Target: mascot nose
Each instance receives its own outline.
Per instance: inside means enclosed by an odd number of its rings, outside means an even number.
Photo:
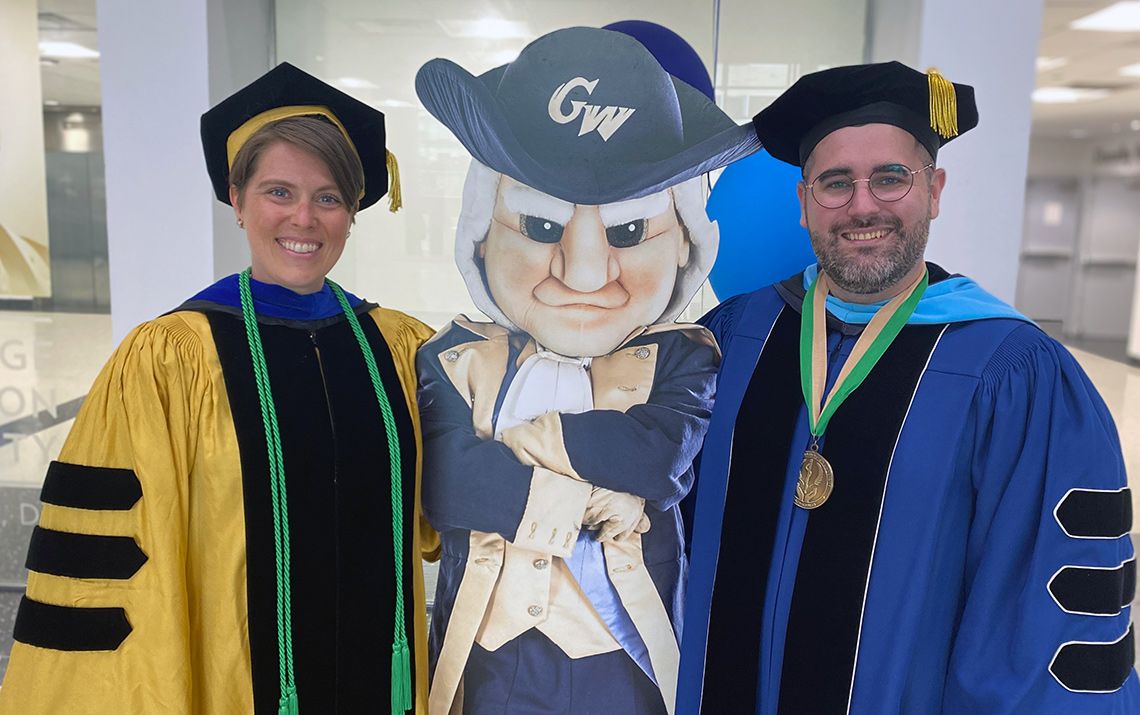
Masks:
[[[597,206],[578,206],[566,227],[552,266],[552,274],[574,291],[587,293],[599,290],[616,277],[616,262],[611,260],[610,248]]]

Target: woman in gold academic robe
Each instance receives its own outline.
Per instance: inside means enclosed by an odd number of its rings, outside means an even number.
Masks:
[[[14,648],[0,698],[3,713],[426,712],[425,607],[420,557],[437,543],[418,513],[420,442],[415,397],[414,354],[432,331],[404,314],[365,302],[325,279],[344,248],[356,212],[399,190],[394,162],[385,148],[382,114],[285,63],[203,115],[201,136],[217,198],[231,205],[249,241],[253,267],[207,287],[174,311],[137,327],[118,348],[87,397],[58,461],[52,463],[44,480],[42,517],[29,545],[29,586],[17,617]]]

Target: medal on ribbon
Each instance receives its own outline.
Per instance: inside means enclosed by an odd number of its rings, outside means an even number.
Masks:
[[[826,398],[822,399],[827,370],[826,325],[826,299],[829,289],[827,278],[821,271],[805,294],[801,317],[800,344],[800,373],[802,390],[807,407],[812,441],[805,453],[801,464],[794,501],[797,506],[810,510],[822,506],[829,498],[834,488],[835,473],[831,465],[817,447],[831,418],[842,403],[864,380],[912,315],[928,284],[928,276],[925,269],[920,278],[880,308],[862,332]]]

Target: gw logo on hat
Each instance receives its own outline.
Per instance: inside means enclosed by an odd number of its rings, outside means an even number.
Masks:
[[[600,80],[587,81],[584,77],[577,77],[557,87],[548,102],[548,113],[552,120],[560,124],[570,123],[581,114],[582,121],[578,136],[583,136],[595,130],[606,142],[636,110],[628,107],[604,106],[591,105],[581,100],[570,100],[572,111],[565,114],[562,107],[571,91],[579,87],[585,88],[587,95],[591,94]]]

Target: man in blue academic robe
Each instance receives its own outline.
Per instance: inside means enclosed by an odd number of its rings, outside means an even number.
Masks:
[[[946,173],[934,164],[939,147],[978,123],[972,88],[895,63],[829,69],[805,76],[753,120],[759,137],[774,157],[802,167],[801,224],[809,231],[818,263],[785,282],[727,300],[704,319],[723,349],[717,400],[700,462],[677,713],[1140,713],[1129,605],[1134,597],[1135,559],[1129,537],[1132,504],[1115,425],[1096,390],[1069,353],[1036,326],[966,278],[923,261],[930,219],[936,218]]]

